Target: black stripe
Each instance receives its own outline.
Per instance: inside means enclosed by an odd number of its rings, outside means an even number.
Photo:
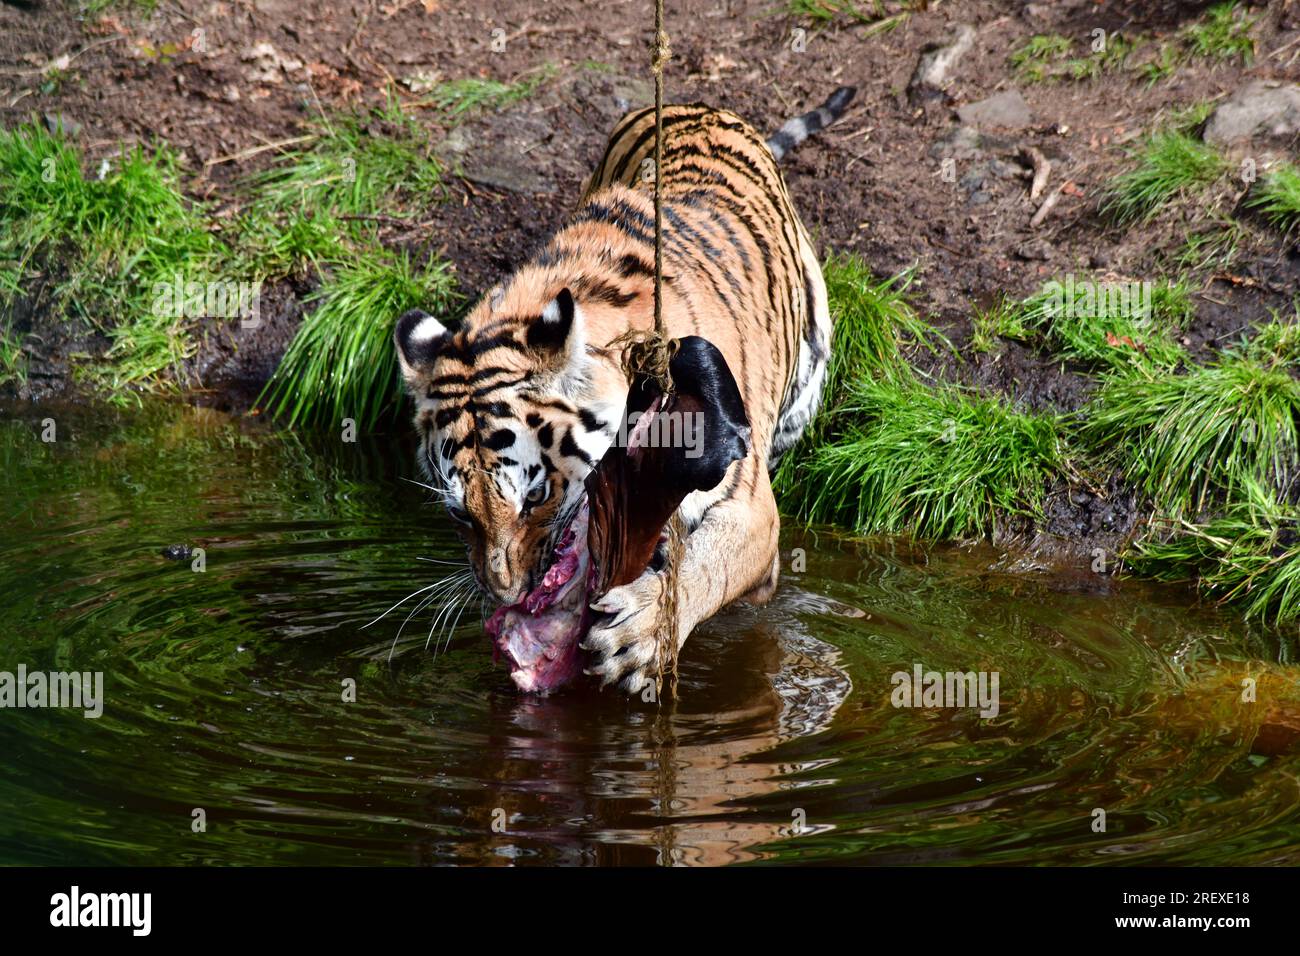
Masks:
[[[573,439],[571,430],[566,430],[560,445],[560,452],[567,457],[577,457],[587,465],[590,466],[594,463],[591,458],[577,446]]]

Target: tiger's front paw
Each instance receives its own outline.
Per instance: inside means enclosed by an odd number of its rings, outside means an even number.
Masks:
[[[594,656],[585,672],[600,679],[602,688],[615,683],[628,694],[639,693],[648,681],[653,681],[657,668],[659,644],[657,631],[661,620],[660,608],[665,586],[662,575],[648,570],[628,585],[611,590],[591,606],[598,615],[581,646]]]

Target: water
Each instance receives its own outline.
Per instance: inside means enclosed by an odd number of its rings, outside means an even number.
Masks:
[[[1041,573],[987,549],[918,551],[903,544],[785,531],[783,550],[804,549],[806,572],[789,574],[770,608],[732,611],[696,631],[683,653],[678,701],[659,707],[605,693],[522,699],[492,660],[475,600],[453,634],[429,632],[437,600],[394,638],[412,603],[367,629],[365,624],[413,590],[454,572],[461,551],[446,521],[411,478],[410,450],[396,442],[308,441],[199,410],[166,405],[128,414],[18,408],[0,426],[5,518],[0,536],[0,669],[103,671],[106,703],[98,720],[67,710],[0,710],[0,864],[416,864],[835,862],[872,863],[1300,863],[1300,689],[1295,637],[1246,628],[1232,616],[1197,607],[1187,591]],[[894,708],[891,673],[925,669],[999,672],[1000,714],[984,721],[972,710]],[[173,543],[203,548],[206,571],[158,553]],[[1258,701],[1242,702],[1242,678],[1255,677]],[[43,418],[55,419],[56,442],[41,442]],[[346,679],[356,681],[356,702],[343,700]]]

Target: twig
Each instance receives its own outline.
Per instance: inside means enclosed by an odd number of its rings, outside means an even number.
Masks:
[[[274,142],[268,142],[263,145],[249,148],[238,152],[206,161],[204,166],[209,167],[229,162],[245,160],[266,151],[277,149],[311,140],[316,138],[314,134],[310,134]]]
[[[1031,201],[1036,201],[1045,189],[1051,174],[1052,164],[1039,149],[1031,146],[1021,148],[1022,155],[1028,159],[1032,165],[1033,171],[1033,177],[1029,197]]]
[[[1058,202],[1066,184],[1063,183],[1051,192],[1039,207],[1030,221],[1031,228],[1038,228],[1046,219]]]
[[[96,41],[87,45],[80,50],[68,57],[67,62],[61,66],[57,63],[64,55],[56,57],[40,67],[29,69],[8,69],[0,70],[0,74],[24,76],[31,75],[43,75],[55,69],[66,69],[79,57],[90,50],[108,43],[115,42],[122,39],[122,35],[114,35]]]

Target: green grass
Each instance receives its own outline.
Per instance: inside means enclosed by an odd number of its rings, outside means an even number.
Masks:
[[[1239,255],[1241,245],[1247,238],[1246,230],[1233,219],[1217,219],[1206,227],[1188,235],[1181,250],[1174,258],[1174,265],[1181,271],[1225,270],[1231,267]]]
[[[327,210],[293,210],[276,213],[244,214],[233,227],[239,236],[241,272],[263,278],[289,275],[308,270],[319,270],[324,262],[341,259],[347,255],[352,243],[370,241],[371,231],[359,224],[341,221]]]
[[[1124,70],[1138,43],[1116,33],[1108,36],[1102,50],[1076,57],[1070,56],[1075,44],[1070,38],[1059,35],[1038,35],[1031,38],[1010,55],[1009,61],[1019,78],[1025,82],[1054,82],[1063,80],[1082,81],[1095,79],[1104,74]]]
[[[1064,465],[1064,445],[1056,418],[1022,413],[998,399],[982,397],[952,385],[932,385],[908,374],[855,381],[840,411],[842,426],[837,435],[813,448],[804,463],[800,480],[789,487],[782,503],[806,520],[840,522],[862,533],[907,533],[920,538],[947,538],[991,534],[1001,516],[1038,513],[1048,479]]]
[[[1049,78],[1052,74],[1053,68],[1068,58],[1074,44],[1070,38],[1059,35],[1037,35],[1032,37],[1010,55],[1009,61],[1021,79],[1027,82],[1039,82]]]
[[[1108,284],[1089,280],[1072,286],[1060,282],[1052,283],[1021,304],[1020,325],[1042,332],[1056,352],[1064,358],[1103,368],[1122,369],[1136,366],[1171,369],[1187,359],[1184,350],[1175,340],[1176,333],[1194,314],[1187,285],[1165,281],[1150,284],[1145,290],[1138,284]],[[1118,294],[1121,290],[1128,292],[1127,304]],[[1074,303],[1067,301],[1073,295]]]
[[[951,350],[951,344],[915,313],[905,297],[914,276],[912,270],[881,280],[860,259],[852,255],[832,253],[822,267],[834,327],[821,409],[797,445],[784,457],[772,482],[780,493],[802,481],[801,468],[807,452],[835,432],[841,409],[854,382],[880,377],[911,376],[911,371],[902,354],[905,348],[923,348],[932,353],[941,348]]]
[[[22,349],[21,337],[13,333],[11,328],[7,323],[0,327],[0,385],[25,382],[27,377],[27,368],[26,359]],[[5,294],[6,289],[5,285],[13,276],[0,270],[0,295]]]
[[[312,144],[247,182],[244,212],[209,230],[206,208],[183,197],[175,155],[165,149],[133,151],[117,161],[103,181],[84,175],[81,155],[73,145],[35,125],[0,135],[0,316],[9,311],[19,290],[44,275],[55,284],[56,308],[104,332],[110,341],[102,360],[81,362],[73,373],[114,398],[134,393],[134,386],[157,385],[178,379],[184,360],[194,353],[202,318],[155,306],[155,282],[266,279],[301,271],[322,273],[323,284],[306,302],[311,309],[266,393],[270,406],[293,424],[331,423],[347,417],[367,428],[400,403],[390,337],[393,319],[412,305],[444,310],[454,297],[453,280],[445,262],[416,269],[408,257],[384,251],[373,218],[387,218],[442,197],[441,172],[420,129],[392,103],[386,109],[321,120]],[[0,325],[0,379],[13,380],[24,372],[20,338]]]
[[[431,153],[432,145],[426,133],[391,100],[385,109],[323,118],[316,123],[316,139],[304,150],[287,154],[269,169],[253,177],[250,184],[257,198],[252,211],[258,215],[293,211],[305,214],[360,215],[385,212],[395,204],[399,194],[425,202],[443,194],[442,169]]]
[[[1157,46],[1154,56],[1142,63],[1138,64],[1135,68],[1139,76],[1144,79],[1149,87],[1174,75],[1179,67],[1184,63],[1186,58],[1178,45],[1169,43],[1162,43]]]
[[[144,14],[151,14],[156,8],[159,0],[77,0],[76,5],[83,16],[97,15],[115,7],[126,8],[132,8]]]
[[[1240,59],[1244,65],[1250,66],[1255,50],[1255,43],[1249,32],[1255,21],[1241,9],[1240,4],[1233,0],[1210,8],[1204,17],[1183,29],[1182,38],[1193,55],[1220,60]]]
[[[1230,503],[1222,514],[1204,523],[1176,521],[1158,529],[1156,533],[1136,542],[1125,555],[1125,563],[1137,573],[1160,580],[1195,583],[1219,601],[1244,604],[1246,616],[1280,625],[1293,624],[1300,619],[1300,514],[1294,505],[1281,504],[1272,492],[1256,481],[1243,485],[1240,498]]]
[[[1287,363],[1300,368],[1300,297],[1295,302],[1295,315],[1289,320],[1284,320],[1274,312],[1273,320],[1257,327],[1254,336],[1244,345],[1246,353],[1261,361],[1271,363]]]
[[[789,16],[803,18],[821,23],[829,23],[843,17],[863,23],[871,22],[884,13],[880,1],[868,2],[864,0],[787,0],[785,11]]]
[[[1167,130],[1151,135],[1137,148],[1131,152],[1132,167],[1111,180],[1102,199],[1102,211],[1120,225],[1129,225],[1148,221],[1174,199],[1191,193],[1211,183],[1229,168],[1227,161],[1211,148],[1182,132]]]
[[[1025,323],[1025,310],[1020,304],[1002,297],[991,308],[974,310],[972,317],[972,327],[971,348],[977,353],[991,353],[996,347],[995,338],[1001,338],[1027,342],[1034,334],[1032,329]]]
[[[1230,350],[1215,364],[1194,367],[1181,374],[1134,369],[1107,377],[1082,417],[1081,436],[1100,455],[1115,460],[1152,500],[1159,512],[1176,519],[1194,516],[1242,495],[1252,482],[1279,489],[1288,486],[1297,471],[1297,430],[1300,419],[1300,385],[1278,357],[1267,358],[1247,350]]]
[[[352,419],[360,430],[370,429],[386,415],[400,407],[400,387],[391,336],[394,318],[410,308],[420,307],[435,313],[446,313],[456,298],[453,279],[446,263],[437,260],[420,269],[406,256],[367,248],[329,266],[330,275],[321,288],[307,300],[316,307],[306,317],[259,401],[289,424],[339,428],[343,419]]]
[[[1039,504],[1046,477],[1062,463],[1062,444],[1056,418],[1021,414],[999,400],[984,398],[955,386],[922,382],[904,358],[905,349],[951,350],[951,345],[912,310],[905,299],[911,273],[880,281],[858,258],[834,255],[823,269],[836,326],[822,409],[799,443],[783,460],[773,481],[784,510],[807,521],[841,521],[864,533],[908,532],[918,537],[937,538],[990,533],[999,515],[1032,512]]]
[[[915,275],[910,270],[887,279],[879,279],[860,258],[845,254],[832,254],[822,268],[829,302],[836,321],[827,380],[826,396],[839,396],[850,382],[874,375],[891,375],[905,366],[899,349],[919,345],[932,352],[949,344],[929,324],[919,317],[907,302],[906,295]]]
[[[224,251],[206,227],[203,207],[188,201],[179,188],[176,156],[163,146],[150,151],[138,147],[112,162],[104,179],[84,175],[79,149],[36,124],[0,132],[0,267],[20,278],[0,290],[0,308],[10,301],[15,288],[44,272],[54,279],[54,299],[64,313],[104,332],[112,342],[106,366],[87,366],[79,370],[120,400],[131,386],[157,384],[166,373],[173,372],[193,348],[185,321],[153,310],[153,285],[181,275],[187,280],[204,281],[213,274]]]
[[[245,220],[248,268],[259,274],[279,274],[304,268],[324,274],[321,287],[304,302],[310,309],[259,401],[291,425],[337,428],[345,418],[368,430],[400,406],[401,398],[391,340],[392,323],[403,311],[417,306],[444,313],[455,298],[454,281],[446,263],[438,260],[418,269],[407,254],[391,254],[381,246],[373,220],[402,218],[403,210],[421,208],[444,197],[443,174],[426,133],[391,99],[385,109],[320,119],[312,145],[299,153],[289,155],[249,183],[254,197]]]
[[[1300,223],[1300,169],[1288,163],[1283,163],[1260,179],[1245,203],[1247,207],[1257,210],[1270,224],[1286,233],[1292,232]]]
[[[470,113],[505,109],[529,97],[542,85],[553,77],[558,70],[552,63],[509,83],[485,78],[471,77],[441,82],[428,94],[427,101],[433,106],[454,119]]]

